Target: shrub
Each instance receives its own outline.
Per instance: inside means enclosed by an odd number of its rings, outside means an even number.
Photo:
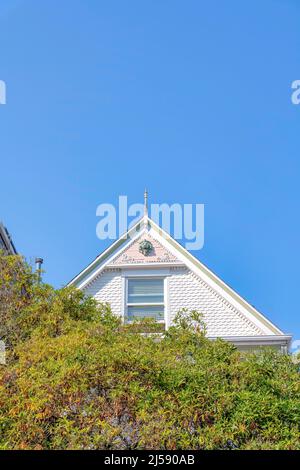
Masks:
[[[232,345],[221,340],[211,342],[206,337],[201,315],[183,310],[178,315],[174,326],[162,338],[155,335],[141,335],[135,325],[128,327],[112,314],[108,305],[97,305],[93,299],[85,298],[81,292],[72,288],[56,290],[46,285],[39,285],[27,265],[18,264],[21,271],[20,278],[15,264],[21,261],[5,257],[0,263],[15,267],[4,269],[5,279],[1,280],[0,289],[11,290],[5,319],[10,325],[9,329],[1,325],[1,335],[7,340],[13,330],[13,339],[10,343],[7,365],[0,368],[0,448],[5,449],[300,449],[300,385],[298,365],[293,363],[290,357],[268,350],[255,354],[246,355],[242,361],[240,354]],[[23,281],[14,284],[16,278]]]

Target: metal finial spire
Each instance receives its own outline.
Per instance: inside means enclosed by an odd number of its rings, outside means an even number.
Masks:
[[[147,189],[145,189],[144,194],[144,216],[148,216],[148,193]]]

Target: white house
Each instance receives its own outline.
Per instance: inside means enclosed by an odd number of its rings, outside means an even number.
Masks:
[[[146,211],[144,217],[121,238],[115,242],[101,254],[68,284],[74,285],[99,301],[109,303],[113,312],[129,322],[133,317],[153,317],[159,322],[164,323],[167,330],[178,310],[182,308],[195,309],[204,315],[208,337],[212,339],[220,337],[233,343],[240,349],[255,349],[262,346],[274,347],[286,353],[292,336],[285,334],[275,325],[240,296],[150,219]]]

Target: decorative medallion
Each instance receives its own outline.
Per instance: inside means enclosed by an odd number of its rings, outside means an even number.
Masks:
[[[139,243],[139,252],[143,254],[145,256],[149,256],[152,251],[153,251],[153,247],[152,243],[148,240],[145,240],[145,239]]]

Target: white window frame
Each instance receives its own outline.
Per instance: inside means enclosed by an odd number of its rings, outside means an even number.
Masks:
[[[129,324],[132,322],[128,320],[128,307],[136,307],[159,306],[163,306],[164,310],[164,318],[161,320],[155,320],[159,323],[164,324],[167,328],[167,301],[166,303],[167,297],[167,277],[159,274],[154,274],[150,274],[136,275],[130,275],[125,278],[124,301],[124,321]],[[163,302],[159,302],[149,303],[151,302],[143,303],[132,303],[128,302],[128,282],[133,279],[158,279],[163,280],[163,294],[164,298]]]

